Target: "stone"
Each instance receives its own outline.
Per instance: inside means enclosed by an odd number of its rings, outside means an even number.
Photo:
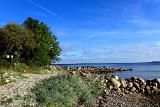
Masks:
[[[150,87],[148,86],[146,86],[146,90],[147,94],[151,94]]]
[[[146,84],[145,80],[141,78],[138,78],[138,80],[142,82],[144,84]]]
[[[5,80],[6,84],[7,83],[11,81],[8,79]]]
[[[133,87],[133,83],[131,82],[129,82],[127,86],[128,88],[132,88]]]
[[[136,90],[136,88],[135,87],[131,87],[130,91],[133,92],[137,91]]]
[[[140,92],[143,93],[146,91],[144,89],[140,89]]]
[[[111,78],[111,83],[112,83],[114,88],[117,89],[121,86],[120,82],[113,78]]]
[[[107,95],[109,95],[109,90],[104,90],[104,93]]]
[[[136,81],[138,78],[134,76],[132,76],[130,80],[132,81]]]
[[[122,89],[123,87],[124,89],[127,85],[126,81],[124,81],[126,80],[122,78],[119,80],[121,84]]]
[[[145,84],[141,84],[140,87],[142,89],[143,89],[147,86]]]
[[[159,85],[160,83],[160,79],[156,79],[156,81]]]
[[[140,88],[139,84],[135,82],[134,84],[133,82],[133,86],[138,90],[140,90]]]
[[[113,89],[113,86],[110,86],[108,87],[110,91],[111,90]]]
[[[116,74],[114,78],[117,80],[119,79],[119,78]]]
[[[155,86],[153,86],[153,90],[156,91],[157,91],[157,87]]]

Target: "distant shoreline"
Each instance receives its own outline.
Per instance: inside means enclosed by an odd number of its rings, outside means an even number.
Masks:
[[[160,61],[153,61],[149,62],[132,62],[124,63],[126,62],[122,63],[124,62],[120,63],[115,63],[117,62],[113,63],[52,63],[52,65],[80,65],[91,64],[89,65],[96,64],[141,64],[145,63],[143,64],[150,63],[160,63]]]

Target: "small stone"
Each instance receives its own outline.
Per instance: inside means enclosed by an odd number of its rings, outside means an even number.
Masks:
[[[6,84],[7,83],[11,81],[8,79],[5,80]]]

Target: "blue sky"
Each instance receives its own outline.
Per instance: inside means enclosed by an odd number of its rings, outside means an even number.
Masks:
[[[156,60],[160,60],[160,0],[1,0],[0,7],[0,24],[1,26],[7,23],[11,23],[16,22],[20,24],[29,16],[37,19],[44,22],[50,27],[52,31],[57,37],[59,41],[62,48],[62,52],[61,56],[62,60],[61,63],[71,63],[98,62],[96,63],[105,62],[107,63],[112,62],[140,62]]]

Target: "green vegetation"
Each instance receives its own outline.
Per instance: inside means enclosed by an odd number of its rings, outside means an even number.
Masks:
[[[39,84],[33,88],[33,92],[36,96],[36,101],[43,105],[48,106],[54,107],[52,106],[68,107],[76,105],[77,103],[84,102],[88,102],[91,100],[92,96],[92,91],[90,87],[86,84],[85,84],[84,80],[77,76],[69,74],[59,74],[61,75],[51,77],[48,79],[43,80],[41,84]]]
[[[8,24],[0,28],[0,66],[5,66],[9,63],[13,65],[13,61],[15,63],[24,63],[28,65],[35,66],[44,66],[49,64],[52,62],[60,61],[59,60],[59,56],[61,52],[61,50],[59,44],[56,37],[51,32],[48,26],[41,22],[35,19],[29,18],[21,25],[15,24]],[[8,55],[8,59],[7,57]]]

